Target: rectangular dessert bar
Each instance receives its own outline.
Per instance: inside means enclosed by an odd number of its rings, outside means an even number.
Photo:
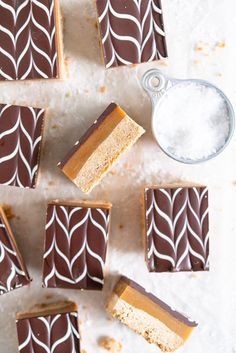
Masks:
[[[24,80],[64,78],[64,66],[63,53],[61,20],[59,0],[25,0],[23,1],[0,1],[0,41],[1,45],[0,56],[0,81],[13,80]]]
[[[100,33],[100,40],[105,64],[106,68],[149,62],[167,57],[167,51],[164,28],[162,11],[161,0],[126,0],[122,1],[112,0],[96,0],[98,19],[98,25]]]
[[[106,257],[110,224],[110,218],[111,204],[103,202],[68,202],[58,201],[49,203],[47,211],[47,220],[45,238],[45,247],[43,269],[43,287],[59,287],[63,288],[99,290],[103,289]]]
[[[91,191],[95,185],[97,185],[113,164],[122,154],[125,151],[136,142],[141,135],[145,132],[144,129],[135,122],[115,103],[111,103],[99,118],[94,123],[73,147],[62,161],[58,165],[67,177],[75,183],[83,192],[87,193]]]
[[[11,186],[16,186],[24,188],[35,188],[38,174],[40,156],[45,113],[44,109],[28,107],[0,104],[0,118],[1,122],[0,127],[0,184]]]
[[[182,346],[189,337],[197,324],[175,310],[147,291],[135,282],[126,277],[122,276],[115,287],[108,303],[107,310],[113,317],[118,319],[124,324],[137,333],[141,335],[150,343],[156,344],[163,352],[172,352]]]
[[[78,318],[77,305],[72,302],[60,302],[46,305],[45,304],[37,305],[29,311],[16,314],[16,322],[19,346],[19,352],[24,353],[32,353],[49,352],[58,353],[67,352],[80,353],[80,338],[78,324]]]
[[[144,217],[145,221],[144,236],[146,259],[149,271],[154,272],[204,271],[209,270],[209,231],[208,208],[208,189],[204,186],[172,186],[162,187],[155,186],[146,188],[144,192]]]
[[[6,216],[2,207],[0,207],[0,295],[7,293],[13,290],[24,286],[29,284],[31,280],[30,278],[23,259],[20,253],[18,248],[13,234]]]

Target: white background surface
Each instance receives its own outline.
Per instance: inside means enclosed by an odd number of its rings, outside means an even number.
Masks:
[[[3,83],[0,87],[0,101],[4,103],[16,103],[50,108],[47,121],[39,184],[36,190],[26,190],[10,187],[0,186],[0,202],[12,205],[16,217],[11,223],[33,280],[32,285],[0,297],[0,353],[17,353],[16,331],[14,319],[16,311],[26,309],[35,303],[45,301],[48,295],[54,298],[68,298],[78,302],[81,321],[82,347],[89,353],[104,352],[97,344],[98,337],[105,335],[110,335],[123,343],[125,353],[151,353],[159,350],[117,322],[106,319],[104,304],[118,273],[126,274],[148,288],[165,301],[199,322],[199,327],[181,351],[195,353],[236,353],[235,321],[236,309],[236,280],[235,276],[236,260],[236,219],[235,215],[236,185],[232,185],[236,177],[236,135],[227,150],[215,160],[199,166],[185,166],[172,161],[159,150],[150,131],[151,106],[148,98],[141,88],[139,83],[141,75],[150,67],[160,67],[168,74],[181,78],[191,77],[208,79],[224,90],[235,106],[236,102],[235,78],[236,74],[236,33],[235,22],[236,0],[163,0],[163,4],[170,60],[168,67],[157,63],[140,65],[134,68],[122,68],[105,71],[100,56],[93,0],[61,0],[65,21],[65,53],[70,62],[69,79],[65,82],[21,83]],[[47,201],[55,198],[80,199],[86,197],[57,169],[56,164],[72,145],[112,100],[120,104],[135,120],[146,128],[147,132],[139,141],[120,161],[103,181],[87,198],[107,200],[113,202],[113,210],[108,273],[105,289],[102,293],[40,288],[45,215]],[[180,180],[198,182],[208,185],[210,190],[211,268],[210,273],[148,274],[143,258],[140,221],[141,216],[140,201],[143,187],[148,183],[175,182]],[[100,93],[98,88],[105,84],[109,90],[105,93]],[[225,41],[225,49],[217,46],[219,41]],[[199,46],[203,47],[202,51],[194,50]],[[123,229],[118,228],[122,223]]]

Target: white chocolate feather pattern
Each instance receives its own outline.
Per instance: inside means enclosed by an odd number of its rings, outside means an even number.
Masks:
[[[173,189],[172,192],[162,188],[156,190],[150,189],[148,191],[151,200],[146,211],[147,231],[147,242],[148,246],[147,253],[147,260],[152,269],[157,268],[157,270],[162,266],[170,271],[191,270],[195,270],[196,267],[205,270],[209,268],[209,258],[208,251],[209,243],[208,220],[208,207],[206,206],[207,188],[194,188],[181,188]]]
[[[0,274],[4,276],[4,282],[2,282],[0,277],[0,295],[4,294],[22,286],[25,284],[24,281],[27,282],[29,281],[27,275],[21,267],[18,260],[18,256],[10,241],[6,227],[1,218],[0,220]]]
[[[2,43],[0,47],[0,80],[20,80],[40,78],[43,79],[52,78],[57,76],[57,65],[56,34],[56,30],[54,20],[54,0],[47,1],[41,0],[25,0],[19,5],[12,1],[0,0],[0,20],[4,25],[0,24],[0,39]]]
[[[162,58],[167,56],[165,45],[165,35],[162,22],[162,11],[159,0],[130,0],[130,2],[118,2],[115,0],[97,0],[98,16],[105,61],[107,68],[120,65],[128,65],[136,63],[151,61]]]
[[[71,313],[59,314],[43,317],[37,317],[26,319],[18,320],[17,324],[20,335],[18,333],[19,343],[19,352],[24,353],[37,353],[39,350],[46,353],[61,353],[65,348],[67,353],[79,353],[79,345],[80,337],[78,329],[78,315],[75,311]],[[22,332],[24,332],[24,337],[22,340]],[[42,331],[45,335],[41,335]]]
[[[34,187],[39,164],[39,160],[40,146],[42,138],[42,130],[44,114],[44,109],[35,109],[31,107],[19,107],[8,105],[0,106],[0,143],[3,145],[0,145],[0,184],[23,187]]]
[[[93,248],[93,242],[99,242],[102,248],[106,251],[108,239],[108,234],[109,214],[106,214],[102,208],[95,208],[73,207],[70,210],[64,206],[53,205],[51,215],[46,225],[46,245],[44,257],[45,268],[44,271],[44,286],[49,286],[56,281],[55,278],[72,285],[77,285],[88,277],[93,281],[102,285],[104,281],[103,276],[105,264],[104,255],[97,252]],[[100,277],[96,276],[90,272],[90,267],[87,261],[88,256],[100,266]],[[58,257],[59,265],[55,258],[56,255]],[[93,231],[89,230],[88,227],[92,227]],[[46,264],[51,264],[51,267],[46,266]],[[72,247],[74,252],[72,257]],[[102,219],[98,222],[98,218]]]

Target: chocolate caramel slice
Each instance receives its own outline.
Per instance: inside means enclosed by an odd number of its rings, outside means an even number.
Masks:
[[[23,259],[17,246],[14,236],[7,218],[4,211],[2,207],[0,207],[0,295],[7,293],[13,290],[24,286],[29,284],[31,280],[29,276],[28,272]]]
[[[151,186],[146,188],[144,192],[144,234],[145,252],[147,265],[150,272],[169,272],[192,271],[209,271],[209,236],[208,203],[208,188],[204,186],[180,185],[168,185],[166,186]]]
[[[189,337],[194,329],[198,324],[176,311],[152,294],[147,292],[146,290],[135,282],[126,277],[122,276],[115,287],[108,303],[107,309],[109,313],[137,333],[141,335],[150,343],[155,344],[164,352],[172,352],[182,346]]]
[[[74,289],[95,290],[102,290],[104,283],[106,258],[107,252],[109,234],[111,205],[110,203],[94,201],[79,201],[75,202],[61,201],[55,201],[48,204],[45,234],[45,248],[43,266],[43,287]]]
[[[16,318],[16,322],[19,346],[19,352],[26,353],[38,353],[42,351],[58,353],[67,352],[80,353],[80,338],[78,324],[78,318],[77,305],[72,302],[66,301],[64,302],[59,302],[47,305],[43,304],[34,306],[31,310],[24,312],[17,313]]]
[[[49,0],[25,1],[0,1],[0,41],[1,45],[0,56],[0,81],[30,80],[43,79],[51,79],[64,78],[65,74],[62,39],[62,27],[59,0]]]
[[[58,165],[66,176],[78,186],[83,192],[88,193],[97,185],[117,159],[131,146],[136,142],[141,135],[145,132],[144,129],[135,122],[115,103],[111,103],[99,118],[94,123],[73,147],[62,161]]]
[[[167,50],[163,18],[163,14],[161,0],[139,0],[138,2],[134,0],[96,0],[97,11],[98,15],[98,26],[100,34],[100,41],[106,68],[116,67],[124,65],[136,64],[158,60],[167,57]]]
[[[38,180],[39,168],[42,143],[44,122],[46,113],[44,109],[29,107],[4,104],[0,104],[0,184],[10,186],[15,186],[23,188],[35,188]]]

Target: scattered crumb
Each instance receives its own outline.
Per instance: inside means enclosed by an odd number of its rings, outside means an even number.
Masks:
[[[217,78],[218,77],[222,77],[223,76],[222,73],[216,73]]]
[[[200,41],[196,44],[195,48],[195,51],[198,52],[202,52],[206,49],[209,49],[209,44],[205,42],[201,41]]]
[[[66,56],[64,60],[67,66],[68,63],[69,65],[70,60],[71,60],[69,56]]]
[[[166,59],[162,59],[158,61],[158,65],[163,66],[168,66],[168,61]]]
[[[139,65],[137,64],[131,64],[130,67],[133,68],[137,67]]]
[[[216,45],[217,48],[225,48],[226,44],[225,41],[219,41]]]
[[[59,127],[59,125],[55,124],[52,126],[52,129],[58,129]]]
[[[190,273],[190,278],[198,278],[197,274],[193,273],[191,275]]]
[[[117,172],[115,171],[110,171],[109,174],[113,176],[117,175]]]
[[[123,229],[124,227],[124,225],[123,224],[119,224],[118,228],[119,226],[119,229]]]
[[[50,186],[51,186],[55,185],[55,181],[51,180],[48,182],[49,187]]]
[[[83,349],[81,352],[82,353],[87,353],[87,351]]]
[[[70,69],[69,71],[69,66],[71,59],[70,61],[70,57],[66,56],[68,57],[65,57],[64,61],[65,65],[66,76],[69,77]]]
[[[233,180],[232,184],[236,186],[236,180]]]
[[[15,218],[15,214],[13,213],[12,208],[11,206],[7,204],[3,204],[2,207],[5,213],[7,218],[10,219]]]
[[[94,21],[94,17],[87,17],[85,18],[87,22],[89,22]]]
[[[98,29],[98,24],[99,23],[95,22],[95,28]]]
[[[195,51],[203,51],[203,47],[201,46],[197,46],[196,48],[195,46]]]
[[[101,337],[98,342],[99,346],[112,353],[117,353],[121,352],[123,348],[121,343],[117,341],[113,338],[109,337]]]
[[[67,93],[66,91],[65,97],[67,98],[72,96],[72,91],[68,91]]]
[[[103,85],[99,87],[99,92],[102,93],[106,93],[108,89],[107,90],[107,86]]]
[[[46,296],[45,294],[45,299],[48,300],[52,299],[53,297],[53,295],[51,294],[47,294]]]
[[[132,165],[128,163],[125,163],[124,166],[125,169],[128,170],[132,170]]]

